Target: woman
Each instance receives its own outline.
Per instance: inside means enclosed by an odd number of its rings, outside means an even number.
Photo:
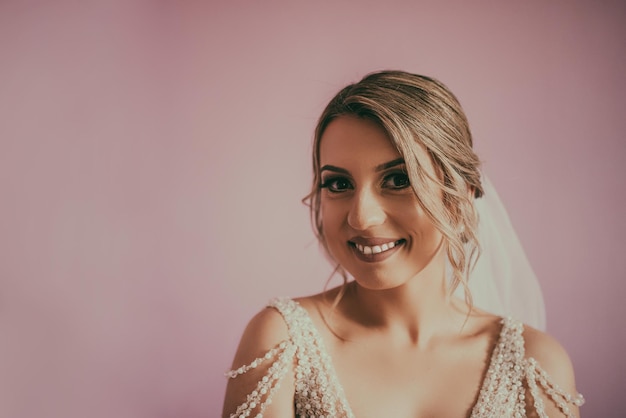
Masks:
[[[467,278],[479,252],[475,200],[483,195],[478,159],[472,149],[472,140],[466,118],[455,96],[440,82],[427,77],[396,71],[386,71],[366,76],[363,80],[340,91],[328,104],[316,128],[313,159],[314,185],[308,198],[318,239],[344,280],[344,285],[307,298],[275,300],[252,319],[243,335],[229,378],[224,408],[224,417],[457,417],[576,416],[583,399],[576,393],[572,366],[565,350],[549,335],[509,318],[505,319],[474,307]],[[453,296],[457,288],[465,291],[464,299]]]

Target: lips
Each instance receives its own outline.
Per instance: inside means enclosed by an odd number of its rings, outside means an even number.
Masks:
[[[378,245],[370,246],[358,244],[354,244],[357,249],[362,253],[367,255],[372,254],[376,254],[387,251],[395,247],[396,243],[395,241],[391,241]]]
[[[356,237],[347,242],[359,259],[369,262],[380,261],[385,259],[397,250],[399,247],[407,241],[403,239],[398,239],[400,240],[385,238],[368,238]]]

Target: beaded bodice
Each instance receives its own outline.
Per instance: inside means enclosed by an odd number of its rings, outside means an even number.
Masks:
[[[273,299],[268,306],[273,307],[281,313],[288,327],[289,339],[284,341],[250,364],[228,372],[228,378],[234,378],[265,362],[273,362],[246,400],[230,417],[263,417],[263,413],[287,372],[294,366],[295,380],[294,404],[297,417],[354,418],[321,337],[305,309],[291,299]],[[584,401],[581,395],[572,396],[551,382],[548,376],[533,358],[525,358],[522,323],[505,317],[499,338],[493,352],[488,369],[480,390],[478,400],[472,411],[471,418],[485,418],[524,417],[526,413],[526,390],[530,390],[537,415],[542,418],[547,418],[539,391],[543,390],[560,408],[569,417],[573,417],[568,405],[582,405]]]

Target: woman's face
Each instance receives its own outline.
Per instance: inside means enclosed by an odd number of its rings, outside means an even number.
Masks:
[[[419,204],[410,183],[402,157],[389,140],[384,130],[372,121],[343,115],[331,122],[325,130],[320,143],[321,210],[323,231],[331,256],[364,287],[371,289],[389,289],[402,285],[419,273],[436,255],[442,241],[442,234],[437,230]],[[419,167],[434,175],[434,167]]]

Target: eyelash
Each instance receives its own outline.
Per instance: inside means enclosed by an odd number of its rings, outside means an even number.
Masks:
[[[329,192],[334,193],[340,193],[345,191],[349,189],[353,189],[354,188],[350,180],[344,177],[330,177],[326,179],[325,179],[321,185],[320,184],[320,188],[324,188],[328,189]],[[340,181],[345,181],[350,186],[343,189],[336,189],[332,187],[333,184]]]
[[[337,176],[339,177],[330,177],[324,180],[320,186],[321,189],[328,189],[329,192],[334,193],[341,193],[354,188],[354,186],[350,180],[345,177]],[[387,183],[392,180],[397,179],[397,177],[402,176],[404,183],[397,186],[393,185],[386,187],[387,188],[393,190],[401,190],[410,186],[410,181],[406,172],[404,171],[397,171],[386,174],[383,178],[381,185],[384,188]],[[347,186],[342,188],[337,188],[335,183],[339,182],[345,182]]]
[[[404,183],[399,186],[393,186],[389,189],[398,190],[404,189],[410,186],[410,180],[407,173],[404,171],[395,171],[397,172],[392,172],[384,176],[383,180],[383,184],[387,183],[387,182],[400,176],[404,179]]]

